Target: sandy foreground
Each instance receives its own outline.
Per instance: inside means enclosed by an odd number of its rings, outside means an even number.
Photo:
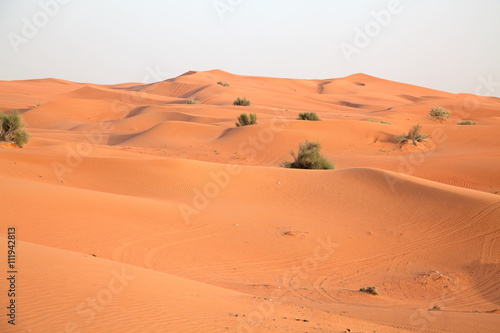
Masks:
[[[453,94],[358,74],[339,79],[305,80],[241,76],[217,70],[189,73],[154,84],[95,85],[52,79],[0,82],[0,112],[19,109],[33,138],[22,149],[0,144],[1,259],[1,332],[400,332],[500,332],[500,98]],[[280,166],[305,139],[321,142],[323,154],[336,163],[336,170],[322,171],[285,169]],[[9,226],[16,229],[15,325],[8,324],[10,276],[7,272],[7,239]],[[407,131],[418,123],[431,138],[419,146],[395,144],[394,137]],[[237,128],[234,121],[241,112],[257,113],[259,124]],[[439,123],[426,115],[436,105],[452,111],[451,118]],[[299,112],[316,112],[323,121],[296,121]],[[253,104],[248,107],[231,105],[236,97],[247,97]],[[359,288],[375,285],[380,296],[359,292]],[[466,119],[477,122],[474,126],[456,125]],[[193,97],[200,104],[186,104]]]

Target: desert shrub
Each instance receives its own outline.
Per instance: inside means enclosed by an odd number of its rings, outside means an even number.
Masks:
[[[233,105],[248,106],[252,105],[251,104],[250,100],[248,100],[244,97],[242,100],[239,96],[235,101],[234,99]]]
[[[228,82],[224,82],[224,84],[222,81],[218,81],[217,84],[221,85],[226,87],[230,85],[229,84]]]
[[[364,287],[359,289],[360,291],[372,294],[372,295],[376,295],[378,296],[379,294],[375,286],[367,286],[369,287]]]
[[[368,119],[369,122],[372,122],[386,124],[392,124],[389,122],[383,121],[379,121],[371,119]]]
[[[322,120],[318,117],[316,113],[312,112],[303,112],[305,113],[300,113],[298,119],[301,120],[315,121],[319,121]]]
[[[18,145],[22,147],[29,140],[30,136],[24,128],[25,125],[22,119],[17,110],[13,110],[10,115],[0,113],[0,141],[5,141],[13,143]]]
[[[222,85],[223,85],[223,82],[222,81],[218,81],[217,84]]]
[[[194,99],[189,99],[187,102],[187,104],[199,104],[199,103],[196,99],[192,98]]]
[[[466,120],[464,121],[458,122],[457,125],[476,125],[476,123],[471,121],[472,120]]]
[[[441,107],[433,107],[429,113],[429,116],[436,119],[443,120],[450,117],[451,112]]]
[[[296,156],[293,150],[290,153],[295,161],[289,162],[284,162],[281,166],[286,168],[307,169],[322,169],[324,170],[335,169],[335,164],[331,162],[327,159],[320,153],[321,147],[320,142],[309,142],[307,139],[304,144],[299,144],[299,150]]]
[[[435,305],[430,309],[428,310],[430,311],[440,311],[441,309],[439,305]]]
[[[245,114],[247,113],[242,113],[238,118],[238,122],[236,122],[236,125],[237,127],[250,125],[257,124],[257,116],[255,113],[251,113],[250,115]]]
[[[402,135],[396,136],[396,141],[399,143],[403,143],[403,144],[410,141],[415,145],[417,145],[417,142],[421,142],[426,141],[426,139],[431,136],[429,135],[425,135],[420,132],[422,126],[420,125],[415,125],[409,130],[408,134],[404,134]]]

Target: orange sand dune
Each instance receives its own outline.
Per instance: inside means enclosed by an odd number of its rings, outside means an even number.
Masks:
[[[0,143],[0,179],[2,210],[1,247],[7,248],[8,225],[16,228],[17,291],[16,326],[9,325],[5,318],[0,324],[1,332],[471,332],[498,332],[500,300],[500,153],[498,139],[500,132],[500,98],[448,93],[359,74],[337,79],[304,80],[241,76],[215,70],[194,72],[153,84],[128,83],[116,85],[74,83],[55,79],[0,82],[0,111],[19,109],[33,138],[21,149]],[[324,155],[336,163],[336,170],[322,171],[284,169],[279,167],[304,140],[319,141]],[[423,124],[422,132],[431,135],[427,142],[402,146],[395,143],[395,136],[407,132],[414,124]],[[241,112],[257,113],[258,125],[235,127],[235,120]],[[435,121],[426,114],[437,105],[453,112],[447,121]],[[299,112],[315,112],[324,120],[317,122],[298,121]],[[249,107],[231,105],[235,98],[245,96],[253,102]],[[376,286],[378,297],[358,290],[366,286]],[[456,125],[464,119],[476,122],[474,126]],[[9,301],[6,291],[1,293],[4,310]],[[8,281],[3,278],[2,290],[9,290]],[[196,99],[200,104],[187,104],[188,99]]]

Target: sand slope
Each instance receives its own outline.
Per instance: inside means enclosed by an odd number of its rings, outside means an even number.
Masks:
[[[461,94],[457,95],[358,74],[339,79],[305,80],[238,76],[218,70],[190,73],[155,84],[94,85],[52,79],[0,82],[0,111],[19,108],[33,139],[21,149],[13,149],[7,144],[0,145],[0,181],[2,209],[1,247],[6,248],[7,225],[16,225],[19,272],[17,326],[0,323],[2,332],[311,332],[493,332],[500,328],[500,256],[500,147],[500,99]],[[321,142],[325,156],[336,162],[336,171],[289,170],[278,167],[305,139]],[[396,146],[393,138],[419,123],[431,138],[418,146]],[[434,105],[452,110],[452,118],[439,123],[426,115]],[[234,123],[241,112],[256,112],[259,124],[237,128]],[[297,121],[298,112],[317,112],[323,122]],[[233,106],[233,99],[245,96],[253,102],[251,107]],[[377,286],[379,297],[360,292],[359,287]],[[455,125],[464,118],[477,122],[474,126]],[[200,104],[185,104],[194,97]],[[226,88],[217,81],[230,83]],[[436,305],[440,311],[428,311]]]

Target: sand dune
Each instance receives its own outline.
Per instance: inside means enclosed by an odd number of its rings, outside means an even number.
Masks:
[[[0,323],[4,332],[314,332],[492,332],[500,328],[500,260],[500,158],[498,139],[500,132],[500,99],[461,94],[452,94],[359,74],[340,79],[306,80],[240,76],[217,70],[190,73],[161,82],[146,84],[94,85],[53,79],[0,82],[0,111],[19,108],[33,139],[20,150],[0,143],[0,181],[3,218],[0,243],[6,249],[7,225],[16,225],[19,273],[16,326]],[[324,155],[336,163],[336,170],[322,171],[284,169],[279,167],[305,139],[321,142]],[[393,139],[419,122],[431,137],[423,144],[400,147]],[[235,120],[241,112],[256,112],[259,124],[236,128]],[[443,106],[452,112],[451,119],[439,122],[426,116],[433,106]],[[295,120],[301,111],[316,112],[323,121],[311,122]],[[233,106],[233,99],[245,96],[253,102],[249,107]],[[379,297],[358,291],[365,286],[377,286]],[[463,119],[475,120],[476,126],[455,125]],[[186,104],[193,97],[201,104]]]

